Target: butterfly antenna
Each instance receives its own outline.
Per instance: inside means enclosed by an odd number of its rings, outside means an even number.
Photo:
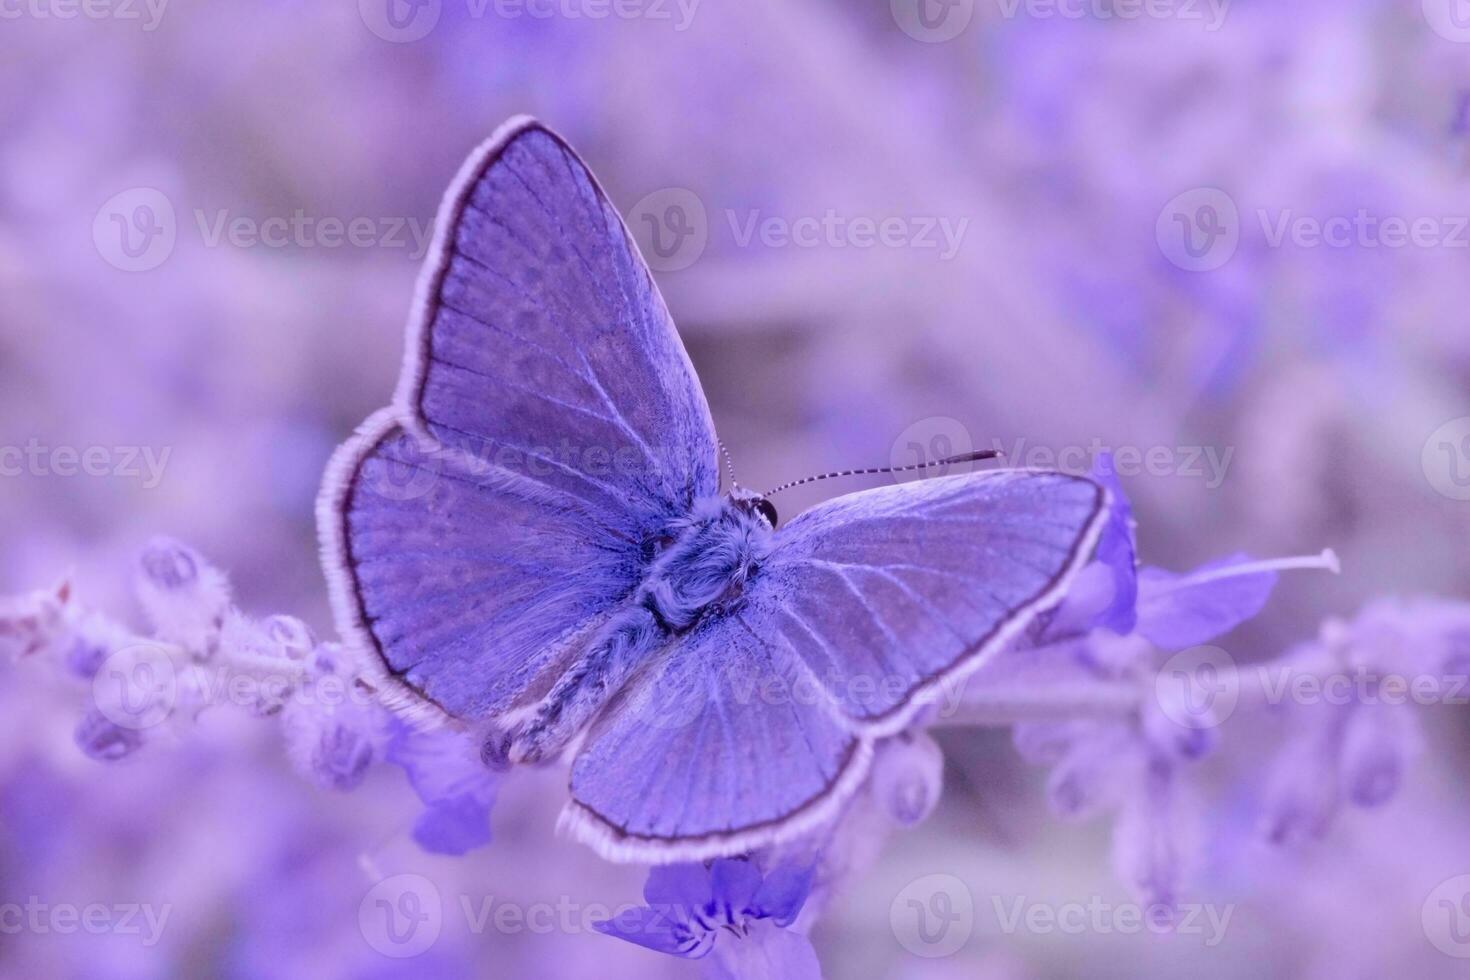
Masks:
[[[722,440],[717,440],[720,451],[723,457],[730,482],[732,488],[740,486],[735,478],[733,462],[729,453],[725,445]]]
[[[843,470],[807,477],[789,482],[766,492],[763,496],[767,498],[786,490],[802,485],[828,479],[860,475],[873,475],[905,472],[958,463],[978,461],[1000,457],[1004,455],[998,450],[981,450],[949,456],[926,462],[895,467],[883,467]]]

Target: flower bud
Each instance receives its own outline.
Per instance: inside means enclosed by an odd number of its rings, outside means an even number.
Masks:
[[[879,747],[872,778],[873,793],[891,819],[902,827],[915,826],[927,818],[936,806],[942,793],[944,760],[941,750],[931,737],[921,731],[907,732],[886,741]]]
[[[137,750],[143,743],[142,731],[117,725],[96,709],[91,709],[82,717],[74,733],[75,742],[84,754],[97,761],[117,761]]]
[[[1047,783],[1047,797],[1052,810],[1061,818],[1077,820],[1090,819],[1118,802],[1125,792],[1139,762],[1137,744],[1116,724],[1095,724],[1091,735],[1079,740],[1052,771]]]
[[[228,583],[223,574],[209,565],[191,549],[171,539],[159,538],[149,543],[140,559],[140,569],[136,584],[139,600],[151,622],[158,637],[181,645],[197,658],[206,657],[214,652],[230,601]]]
[[[1408,758],[1417,742],[1416,720],[1402,707],[1383,705],[1358,705],[1352,712],[1345,726],[1339,759],[1339,774],[1344,793],[1352,804],[1363,807],[1375,807],[1387,802],[1400,786]]]

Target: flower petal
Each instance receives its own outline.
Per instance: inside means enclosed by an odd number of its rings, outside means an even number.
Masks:
[[[751,904],[758,914],[771,920],[779,927],[789,926],[798,916],[810,892],[814,877],[814,869],[809,866],[805,867],[789,862],[773,869],[765,878]]]
[[[1131,504],[1117,477],[1111,454],[1101,454],[1095,462],[1092,476],[1110,492],[1109,514],[1096,547],[1096,561],[1107,567],[1112,574],[1113,592],[1110,603],[1096,618],[1094,625],[1121,633],[1131,632],[1137,623],[1138,576]]]
[[[718,916],[723,924],[735,924],[743,919],[761,885],[761,873],[752,861],[739,859],[717,859],[710,868],[709,879],[714,915]]]
[[[650,870],[644,889],[644,899],[648,906],[668,912],[678,921],[688,921],[710,904],[712,896],[709,872],[701,863],[656,866]]]
[[[466,737],[448,730],[416,731],[395,720],[388,742],[386,760],[403,768],[416,794],[428,809],[415,820],[413,838],[425,850],[431,853],[460,855],[491,842],[489,814],[497,795],[500,777],[476,760]]]
[[[451,855],[462,855],[473,849],[490,843],[491,837],[489,818],[490,805],[470,793],[431,804],[415,821],[412,836],[422,849],[431,853]]]
[[[1237,555],[1206,564],[1182,576],[1150,566],[1140,572],[1137,631],[1157,646],[1166,650],[1176,650],[1203,643],[1222,635],[1260,612],[1275,586],[1278,575],[1273,571],[1250,572],[1236,575],[1228,574],[1230,567],[1250,563],[1246,556]]]
[[[702,975],[711,980],[821,980],[821,967],[810,941],[803,935],[764,923],[744,939],[722,941],[716,946],[715,954],[704,961]]]
[[[392,726],[385,755],[386,760],[402,768],[420,799],[428,805],[471,793],[486,799],[492,798],[499,778],[479,761],[467,738],[446,728],[419,732],[396,720]]]
[[[599,932],[661,953],[688,958],[699,958],[708,953],[713,944],[713,933],[701,932],[695,937],[680,923],[674,921],[663,911],[657,908],[639,907],[622,910],[612,919],[593,922],[593,927]]]

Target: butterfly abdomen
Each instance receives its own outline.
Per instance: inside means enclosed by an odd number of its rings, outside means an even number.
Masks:
[[[485,746],[485,755],[492,759],[502,759],[514,763],[535,763],[555,758],[633,673],[667,639],[667,632],[649,609],[632,605],[616,614],[597,634],[580,658],[559,678],[528,720],[509,732],[491,736],[501,744]]]

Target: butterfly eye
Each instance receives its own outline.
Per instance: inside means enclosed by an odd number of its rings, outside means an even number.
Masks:
[[[665,534],[658,534],[646,539],[643,543],[644,558],[651,560],[661,554],[675,541],[675,537]]]
[[[776,527],[778,520],[778,515],[774,505],[764,498],[757,498],[752,502],[755,508],[773,529]]]

